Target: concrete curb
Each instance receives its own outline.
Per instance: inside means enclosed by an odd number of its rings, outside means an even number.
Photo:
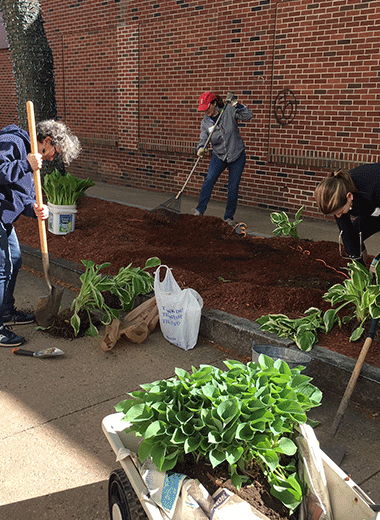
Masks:
[[[202,311],[202,316],[199,334],[204,340],[216,343],[241,356],[251,358],[253,345],[276,345],[298,350],[291,340],[280,338],[273,334],[262,331],[257,323],[218,310]],[[304,373],[313,378],[313,383],[324,392],[332,392],[340,396],[343,395],[355,365],[355,360],[341,354],[333,352],[323,347],[315,346],[308,354],[313,358]],[[357,382],[351,400],[359,405],[371,410],[380,408],[380,369],[365,363]],[[50,257],[50,276],[76,287],[81,287],[80,277],[84,270],[82,265],[64,260]],[[42,260],[40,251],[25,245],[20,245],[23,257],[23,265],[33,268],[38,272],[42,272]]]

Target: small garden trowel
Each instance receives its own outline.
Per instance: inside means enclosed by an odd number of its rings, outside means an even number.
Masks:
[[[41,358],[54,357],[59,356],[63,356],[64,352],[60,349],[55,347],[51,347],[46,349],[35,352],[23,349],[18,348],[14,348],[12,351],[13,354],[20,355],[29,356]]]

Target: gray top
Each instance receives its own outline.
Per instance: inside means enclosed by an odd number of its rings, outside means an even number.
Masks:
[[[220,159],[229,163],[234,162],[241,154],[245,148],[244,142],[240,135],[238,125],[238,121],[249,121],[253,116],[252,112],[245,106],[237,103],[235,107],[228,104],[211,138],[211,142],[214,154]],[[204,146],[211,131],[215,124],[212,118],[205,114],[201,124],[200,140],[198,145],[198,149]]]

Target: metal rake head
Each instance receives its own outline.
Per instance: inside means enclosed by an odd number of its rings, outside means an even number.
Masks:
[[[154,209],[162,209],[173,212],[177,214],[181,214],[181,202],[180,197],[175,196],[171,198],[165,202],[161,204],[156,208]]]

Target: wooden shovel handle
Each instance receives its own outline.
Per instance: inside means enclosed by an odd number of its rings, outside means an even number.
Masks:
[[[372,318],[369,331],[366,339],[363,345],[359,355],[342,399],[332,425],[331,429],[331,433],[332,437],[335,436],[342,419],[345,411],[354,389],[358,378],[362,369],[366,356],[374,338],[379,320],[378,318]]]
[[[34,106],[32,101],[27,101],[26,105],[31,149],[31,154],[38,154],[37,139],[35,121],[34,110]],[[40,170],[38,169],[33,171],[33,176],[34,180],[36,201],[38,207],[42,207],[43,201],[41,183]],[[46,229],[44,220],[38,219],[38,225],[41,249],[41,253],[47,255],[48,253],[47,244]]]

